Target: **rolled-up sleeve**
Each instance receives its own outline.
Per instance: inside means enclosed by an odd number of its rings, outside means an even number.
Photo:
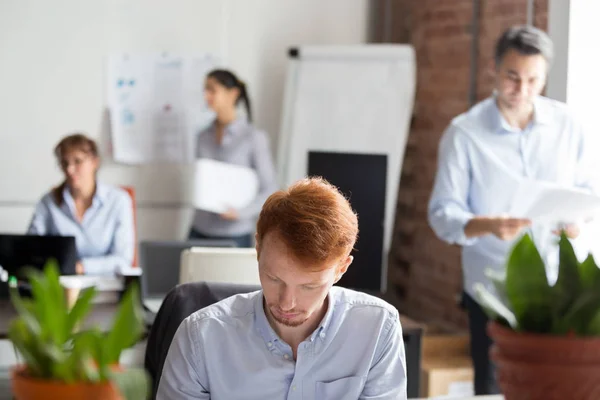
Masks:
[[[463,227],[475,216],[468,205],[469,191],[471,176],[471,168],[467,152],[466,139],[459,129],[451,124],[444,133],[438,149],[438,165],[433,189],[428,208],[428,216],[429,224],[439,238],[451,244],[470,245],[476,242],[476,238],[466,238]]]

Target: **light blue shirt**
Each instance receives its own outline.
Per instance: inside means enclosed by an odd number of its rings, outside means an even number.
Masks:
[[[329,294],[329,306],[325,316],[316,330],[297,349],[297,360],[293,360],[292,348],[280,339],[269,324],[264,311],[262,291],[237,295],[198,311],[183,321],[177,330],[164,365],[157,395],[158,400],[210,399],[214,400],[303,399],[376,399],[403,400],[407,398],[404,344],[397,310],[382,300],[369,295],[333,286]]]
[[[75,237],[78,256],[83,265],[86,275],[107,275],[118,273],[132,265],[135,242],[134,224],[131,198],[123,189],[98,183],[91,206],[85,213],[81,222],[77,221],[74,201],[68,189],[63,190],[64,203],[59,207],[51,193],[46,194],[37,205],[32,220],[28,229],[28,234],[37,235],[48,235],[71,236]]]
[[[216,132],[214,123],[199,134],[196,145],[196,157],[210,159],[250,168],[256,172],[259,184],[259,190],[257,195],[251,203],[242,209],[238,210],[239,217],[236,221],[225,220],[218,214],[198,209],[195,213],[194,220],[192,225],[195,230],[209,236],[217,236],[230,237],[253,233],[255,229],[256,219],[265,201],[277,188],[275,170],[270,150],[268,137],[266,133],[256,128],[243,117],[239,117],[225,127],[223,139],[221,144],[216,143]]]
[[[591,177],[594,172],[591,161],[590,146],[586,149],[586,140],[582,126],[572,116],[565,104],[539,96],[534,103],[534,116],[532,122],[523,130],[511,127],[502,116],[493,97],[484,100],[453,120],[443,135],[439,147],[437,173],[428,209],[429,223],[437,235],[446,242],[462,245],[462,256],[464,288],[470,295],[474,296],[473,283],[480,282],[491,286],[484,273],[487,266],[503,272],[508,253],[515,241],[504,241],[491,234],[476,238],[465,238],[464,227],[473,216],[500,216],[509,212],[515,191],[524,178],[552,182],[567,187],[594,188]],[[550,248],[552,226],[532,226],[537,245],[542,249]],[[546,262],[554,269],[548,272],[550,280],[556,276],[556,246],[552,245],[553,249],[548,250]]]

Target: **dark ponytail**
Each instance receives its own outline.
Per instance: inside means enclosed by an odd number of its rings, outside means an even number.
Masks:
[[[225,87],[229,89],[236,88],[239,90],[240,94],[236,101],[236,105],[241,101],[243,101],[246,109],[248,121],[252,122],[252,117],[251,106],[249,97],[247,89],[245,83],[237,78],[235,74],[228,70],[221,69],[217,69],[208,73],[207,77],[215,80]]]

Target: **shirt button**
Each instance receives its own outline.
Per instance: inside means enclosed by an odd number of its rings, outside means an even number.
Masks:
[[[288,354],[284,354],[283,358],[284,356],[284,359],[288,360],[289,359],[289,355]]]
[[[270,349],[273,345],[271,342],[268,342],[267,345]]]
[[[296,385],[293,385],[292,387],[292,391],[296,391]]]
[[[323,339],[324,339],[326,335],[324,332],[322,332],[318,335]]]

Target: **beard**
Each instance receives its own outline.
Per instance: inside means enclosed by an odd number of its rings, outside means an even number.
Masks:
[[[272,310],[277,310],[277,307],[272,305],[268,305],[269,313],[276,322],[282,325],[289,327],[297,327],[301,325],[309,319],[305,312],[296,312],[297,314],[293,319],[285,318],[277,312]]]

